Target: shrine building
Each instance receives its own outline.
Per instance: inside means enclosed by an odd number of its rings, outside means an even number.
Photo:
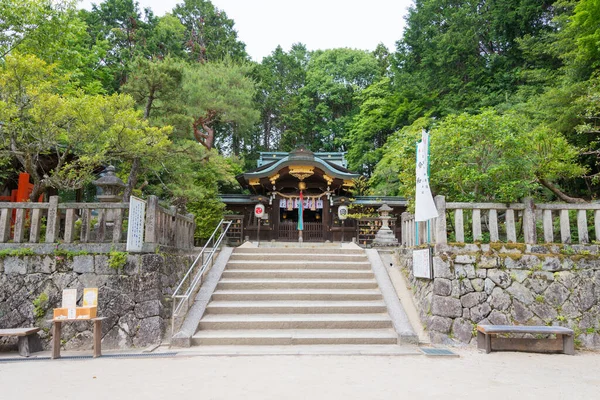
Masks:
[[[241,186],[251,194],[243,195],[221,195],[221,199],[226,205],[226,218],[233,221],[228,237],[231,242],[242,242],[246,239],[256,241],[259,229],[259,219],[255,217],[254,210],[256,204],[264,204],[265,214],[260,221],[260,241],[298,241],[299,236],[298,226],[300,201],[302,197],[302,237],[304,242],[351,241],[354,237],[361,246],[370,246],[375,235],[381,224],[377,211],[384,203],[392,208],[390,226],[396,237],[400,241],[401,229],[399,221],[401,213],[406,211],[407,201],[401,197],[357,196],[353,195],[354,180],[360,175],[347,170],[347,161],[343,152],[329,153],[314,153],[304,148],[299,148],[289,153],[281,152],[261,152],[256,169],[243,173],[236,177]],[[343,205],[348,206],[349,216],[345,221],[338,217],[338,208]]]

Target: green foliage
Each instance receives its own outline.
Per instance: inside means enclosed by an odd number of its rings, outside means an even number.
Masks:
[[[183,3],[177,4],[173,10],[173,15],[179,19],[185,28],[187,55],[190,61],[202,63],[218,61],[222,61],[228,58],[238,62],[246,60],[248,57],[245,51],[245,44],[238,40],[233,20],[229,19],[224,11],[217,8],[208,0],[184,0]]]
[[[85,251],[73,251],[61,249],[58,249],[54,250],[54,257],[60,257],[64,259],[71,260],[76,256],[82,256],[89,255],[89,252]]]
[[[35,320],[43,318],[47,311],[48,301],[49,299],[47,294],[45,293],[41,293],[37,298],[33,300],[33,313]]]
[[[535,298],[535,300],[536,302],[542,304],[540,303],[544,303],[544,299],[545,300],[543,295],[537,295]]]
[[[187,115],[191,118],[194,136],[198,142],[210,150],[216,142],[223,141],[222,146],[231,146],[232,150],[239,152],[239,145],[244,134],[257,122],[259,115],[253,104],[255,85],[249,75],[251,67],[244,65],[237,65],[228,61],[191,65],[186,67],[184,71],[182,88],[185,99]]]
[[[451,115],[436,123],[422,119],[394,135],[386,146],[385,154],[372,179],[377,193],[388,191],[394,192],[393,184],[398,186],[397,194],[413,198],[416,144],[422,129],[431,123],[430,140],[431,185],[434,193],[442,193],[453,201],[492,201],[513,202],[539,191],[543,182],[578,176],[584,173],[585,169],[576,163],[577,151],[559,134],[547,128],[531,126],[525,117],[514,113],[500,114],[493,110],[487,109],[476,115],[465,114]]]
[[[110,268],[117,270],[124,268],[127,262],[127,258],[128,254],[127,252],[111,251],[110,250],[109,255],[108,264]]]
[[[21,247],[23,248],[11,249],[6,249],[0,250],[0,260],[1,258],[12,257],[20,257],[31,256],[35,255],[35,253],[31,248]]]

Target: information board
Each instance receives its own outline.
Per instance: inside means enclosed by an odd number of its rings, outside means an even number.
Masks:
[[[134,196],[130,196],[130,204],[128,222],[128,227],[126,251],[131,252],[141,252],[143,244],[144,234],[145,208],[147,202]]]
[[[76,307],[77,297],[77,289],[64,289],[62,293],[62,307],[65,308],[74,308]]]
[[[84,288],[83,301],[83,306],[86,307],[91,307],[96,306],[99,304],[97,303],[98,297],[98,288]]]
[[[414,277],[419,278],[433,279],[432,267],[431,249],[429,248],[423,249],[413,250],[413,273]]]

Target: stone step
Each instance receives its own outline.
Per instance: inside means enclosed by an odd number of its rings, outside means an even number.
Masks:
[[[368,329],[354,330],[341,329],[313,330],[307,329],[297,330],[280,329],[282,330],[214,330],[198,331],[192,338],[192,345],[308,345],[331,344],[397,344],[397,334],[391,329],[382,329],[372,330]]]
[[[234,250],[233,254],[242,253],[250,253],[281,254],[289,253],[296,254],[313,254],[317,253],[326,255],[349,254],[365,254],[364,249],[348,249],[324,247],[306,245],[302,247],[263,247],[257,248],[245,247],[239,247]]]
[[[389,316],[385,313],[378,313],[374,314],[256,314],[247,315],[229,314],[207,314],[199,321],[198,330],[214,330],[218,329],[222,330],[241,329],[369,329],[392,328],[392,322]]]
[[[385,313],[387,309],[385,304],[382,300],[370,301],[302,301],[292,300],[294,301],[213,301],[208,304],[207,312],[211,314],[282,314],[286,313],[293,314],[316,314],[379,313]]]
[[[229,279],[373,279],[374,275],[372,271],[368,270],[341,270],[331,269],[312,270],[290,269],[281,269],[277,270],[261,269],[248,270],[242,269],[226,269],[221,277]]]
[[[251,289],[297,289],[301,288],[310,289],[308,288],[321,289],[327,288],[334,289],[374,289],[378,287],[376,279],[228,279],[222,278],[217,285],[216,290]]]
[[[366,300],[379,300],[383,298],[381,292],[376,289],[360,289],[356,290],[348,289],[288,289],[272,290],[218,290],[213,293],[212,299],[216,301],[236,301],[285,300],[296,300],[300,301],[305,300],[335,300],[339,301],[346,300],[353,300],[357,301]]]
[[[244,269],[344,269],[367,270],[371,270],[371,264],[367,261],[360,261],[356,262],[352,261],[306,261],[302,259],[294,261],[270,261],[230,260],[227,265],[227,268]]]
[[[303,253],[248,253],[234,252],[230,258],[230,261],[244,260],[247,261],[296,261],[300,260],[305,261],[353,261],[357,262],[360,261],[364,262],[368,260],[365,254],[325,254],[317,252]]]

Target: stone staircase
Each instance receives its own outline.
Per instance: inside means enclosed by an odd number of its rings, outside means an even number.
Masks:
[[[362,249],[329,248],[324,246],[309,248],[304,247],[290,248],[236,248],[231,255],[191,339],[191,345],[269,345],[398,344],[399,337],[366,254]]]

